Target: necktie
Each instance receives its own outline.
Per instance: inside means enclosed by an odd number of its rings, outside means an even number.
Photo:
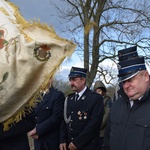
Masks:
[[[134,100],[134,105],[137,105],[139,102],[138,98],[137,100]]]
[[[79,97],[79,94],[75,94],[75,103],[78,99]]]
[[[133,104],[132,102],[131,108],[139,103],[139,102],[138,98],[137,100],[132,100]]]

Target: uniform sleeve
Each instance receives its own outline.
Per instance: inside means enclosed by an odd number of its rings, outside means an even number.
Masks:
[[[65,121],[63,120],[61,124],[60,131],[60,144],[63,143],[67,143],[67,138],[68,140],[67,135],[67,127]]]
[[[103,101],[101,96],[97,94],[90,95],[93,97],[91,100],[92,101],[90,118],[86,126],[83,131],[79,134],[79,136],[73,140],[73,142],[78,149],[82,148],[83,147],[88,143],[92,141],[95,137],[97,135],[99,135],[100,128],[102,121],[103,117],[104,109]]]

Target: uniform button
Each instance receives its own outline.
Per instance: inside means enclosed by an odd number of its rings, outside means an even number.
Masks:
[[[73,110],[71,113],[73,114]]]
[[[71,138],[72,141],[74,138]]]
[[[45,108],[48,109],[48,107]]]
[[[35,118],[37,119],[37,115]]]

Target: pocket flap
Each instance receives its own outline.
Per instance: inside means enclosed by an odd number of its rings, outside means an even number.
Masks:
[[[150,119],[146,119],[148,118],[144,119],[138,119],[135,121],[135,125],[138,125],[144,127],[149,127],[150,125]]]

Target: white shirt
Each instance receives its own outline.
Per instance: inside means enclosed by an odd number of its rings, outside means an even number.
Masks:
[[[85,88],[81,91],[78,93],[77,92],[74,94],[78,94],[79,96],[77,100],[81,99],[80,98],[83,94],[87,88],[87,86],[85,86]]]
[[[135,100],[130,99],[130,104],[132,108],[133,105]],[[142,100],[141,99],[143,96],[138,99],[138,100]]]

